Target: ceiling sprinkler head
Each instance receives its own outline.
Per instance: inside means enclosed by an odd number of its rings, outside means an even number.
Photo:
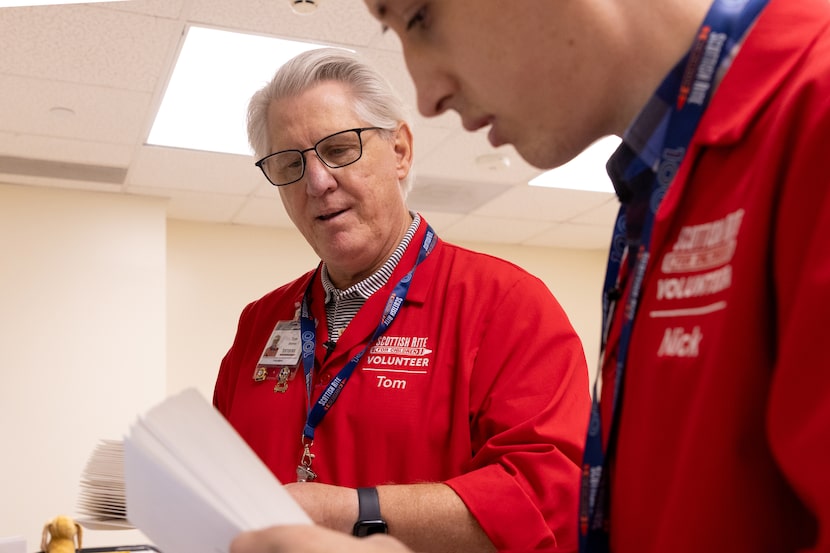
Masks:
[[[316,10],[319,5],[321,0],[289,0],[290,3],[294,12],[299,14],[306,15],[312,13]]]

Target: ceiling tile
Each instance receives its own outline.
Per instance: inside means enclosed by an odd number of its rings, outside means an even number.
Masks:
[[[181,32],[182,25],[174,20],[104,8],[93,5],[73,5],[4,9],[0,18],[0,34],[3,38],[3,54],[0,58],[0,73],[42,78],[70,83],[78,83],[149,92],[154,90]]]
[[[440,175],[447,179],[508,184],[523,184],[541,172],[528,165],[515,151],[510,145],[494,149],[487,141],[486,136],[483,132],[471,133],[461,130],[456,130],[443,139],[430,153],[421,158],[417,167],[418,173],[427,176]],[[502,155],[507,161],[506,165],[494,170],[488,165],[479,165],[476,160],[481,156],[491,156],[495,154]]]
[[[230,223],[234,215],[240,208],[246,199],[242,196],[236,196],[165,188],[141,187],[130,188],[130,194],[168,198],[167,216],[172,219],[189,220],[207,222],[213,222]]]
[[[185,0],[133,0],[125,2],[114,2],[100,5],[101,8],[127,12],[130,12],[167,18],[175,19],[180,17]]]
[[[78,140],[69,138],[62,138],[7,132],[0,131],[0,151],[7,155],[30,158],[46,158],[56,161],[112,166],[127,167],[130,163],[134,147],[130,144],[117,144]]]
[[[504,193],[509,187],[505,185],[482,182],[461,182],[446,180],[442,181],[428,178],[418,178],[407,198],[407,203],[414,209],[439,211],[449,213],[468,213],[483,205]]]
[[[571,223],[559,223],[522,242],[523,245],[573,249],[606,250],[610,243],[612,226],[594,225],[582,225]]]
[[[256,197],[256,198],[247,198],[232,218],[231,222],[239,224],[255,225],[260,226],[270,226],[284,228],[295,228],[278,197],[269,199]]]
[[[196,0],[191,5],[188,16],[193,21],[226,27],[247,29],[258,32],[289,38],[298,38],[317,42],[318,41],[339,45],[365,45],[376,39],[381,32],[381,26],[369,15],[361,0],[321,0],[320,7],[313,13],[306,15],[299,15],[294,12],[288,0],[251,0],[243,2],[230,2],[219,0]]]
[[[462,219],[467,215],[454,213],[448,213],[432,210],[426,210],[412,209],[421,214],[435,231],[439,237],[444,238],[443,232],[447,229]]]
[[[454,131],[444,127],[439,127],[423,123],[423,118],[421,121],[415,120],[413,123],[413,141],[414,163],[413,167],[416,175],[426,170],[429,172],[428,166],[421,162],[434,154],[437,159],[442,159],[443,155],[440,145],[450,139]]]
[[[166,188],[198,192],[245,196],[250,195],[259,182],[258,170],[250,164],[250,158],[243,156],[150,146],[144,146],[140,150],[135,163],[127,178],[128,191],[133,192],[133,187]]]
[[[528,185],[511,187],[501,196],[476,210],[475,214],[485,216],[500,216],[540,221],[557,222],[566,221],[606,202],[611,194],[560,189],[532,187]]]
[[[271,184],[257,168],[253,183],[253,187],[251,197],[254,197],[271,201],[281,202],[279,192],[279,188]]]
[[[581,224],[589,224],[606,226],[610,229],[616,219],[617,215],[619,211],[620,203],[615,194],[610,194],[608,199],[597,206],[592,208],[577,216],[572,218],[570,222]]]
[[[74,138],[88,142],[105,142],[117,144],[134,144],[142,134],[150,98],[149,93],[63,82],[59,87],[45,80],[0,74],[0,119],[3,131],[61,138]]]

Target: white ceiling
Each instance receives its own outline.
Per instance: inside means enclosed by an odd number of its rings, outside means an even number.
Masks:
[[[415,92],[400,55],[400,47],[394,33],[383,33],[359,0],[324,0],[313,15],[295,15],[288,0],[136,0],[95,4],[0,8],[0,183],[70,188],[169,198],[169,218],[251,225],[292,227],[280,203],[277,190],[266,182],[249,157],[144,145],[189,24],[329,43],[357,50],[382,70],[414,109]],[[444,239],[586,249],[606,249],[618,203],[613,194],[530,187],[526,182],[541,172],[523,162],[510,146],[493,150],[483,133],[464,132],[456,115],[452,112],[431,120],[415,116],[416,182],[408,201],[411,208],[422,212]],[[509,158],[509,167],[494,169],[475,163],[478,156],[500,153]]]

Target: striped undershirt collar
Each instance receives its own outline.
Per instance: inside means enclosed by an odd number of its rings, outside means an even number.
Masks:
[[[368,298],[386,285],[420,225],[421,218],[419,214],[412,212],[413,220],[402,240],[388,260],[374,273],[368,277],[344,290],[337,289],[331,281],[326,264],[322,263],[321,274],[321,282],[325,292],[325,302],[330,338],[335,341]]]

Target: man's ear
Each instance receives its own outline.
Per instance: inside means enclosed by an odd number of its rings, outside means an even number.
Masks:
[[[397,175],[399,180],[403,180],[409,173],[412,165],[413,153],[413,138],[411,130],[407,123],[401,122],[398,127],[395,136],[394,148],[397,156]]]

